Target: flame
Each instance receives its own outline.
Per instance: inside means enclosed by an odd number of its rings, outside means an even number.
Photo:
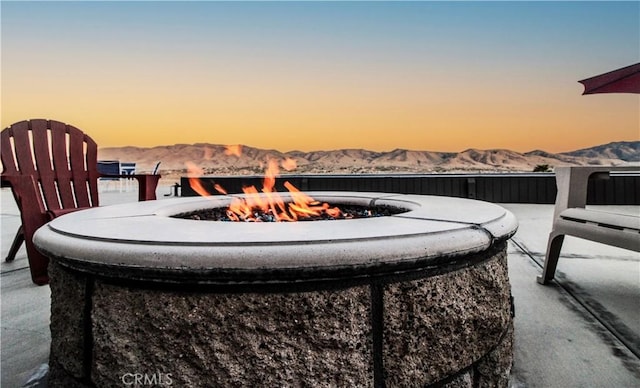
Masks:
[[[240,158],[242,150],[242,145],[238,144],[239,145],[227,145],[226,144],[224,153],[228,156],[234,155]]]
[[[203,187],[201,180],[197,177],[204,175],[204,171],[201,168],[190,162],[186,162],[187,170],[188,171],[189,183],[192,189],[197,193],[202,196],[207,196],[211,194]]]
[[[286,170],[287,171],[291,171],[296,169],[297,167],[297,163],[294,159],[290,158],[285,158],[281,163],[282,168]]]
[[[278,163],[273,159],[269,159],[267,162],[267,167],[265,173],[265,177],[263,181],[263,187],[262,192],[269,193],[273,191],[275,185],[276,179],[279,173]]]
[[[220,193],[226,195],[229,193],[220,185],[216,183],[215,185],[214,183],[214,189]]]
[[[286,202],[275,189],[276,179],[279,174],[279,165],[287,171],[291,171],[297,167],[296,161],[290,157],[279,162],[274,159],[268,159],[262,186],[260,191],[254,186],[243,187],[243,192],[245,196],[241,198],[237,197],[233,199],[226,212],[227,217],[233,221],[250,221],[257,222],[265,220],[282,221],[296,221],[300,219],[322,216],[324,214],[336,218],[342,214],[340,209],[318,201],[297,189],[294,185],[287,181],[283,184],[289,192],[291,197],[291,202]],[[192,163],[187,162],[189,181],[190,186],[196,193],[202,196],[212,195],[203,187],[201,180],[196,177],[203,175],[203,170]],[[241,156],[241,145],[226,146],[225,154]],[[228,193],[220,184],[215,184],[213,189],[222,194]]]
[[[262,221],[256,213],[261,213],[270,217],[275,221],[295,221],[302,218],[318,217],[324,213],[335,218],[341,215],[340,209],[336,207],[331,208],[327,203],[321,203],[297,189],[294,185],[287,181],[284,184],[291,196],[291,202],[285,203],[284,199],[274,189],[279,170],[277,162],[269,159],[261,193],[253,186],[243,187],[245,198],[234,198],[226,212],[229,219],[235,221]]]
[[[206,160],[212,160],[213,156],[213,150],[209,147],[205,146],[203,152],[203,159]]]

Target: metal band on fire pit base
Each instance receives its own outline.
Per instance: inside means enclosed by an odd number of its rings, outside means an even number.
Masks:
[[[223,222],[164,220],[167,214],[202,204],[202,199],[194,202],[166,201],[106,209],[62,217],[40,231],[36,244],[52,258],[50,266],[52,305],[51,325],[50,386],[107,387],[127,385],[137,378],[161,386],[374,386],[379,387],[445,385],[460,387],[507,386],[512,360],[512,321],[505,241],[516,231],[517,223],[510,213],[495,205],[467,200],[372,193],[323,193],[324,198],[344,197],[348,201],[402,204],[411,211],[383,219],[309,222],[305,225],[271,226],[267,230],[284,232],[280,235],[256,233],[262,225],[240,225],[227,229]],[[186,230],[149,231],[156,224],[194,225],[189,235]],[[249,236],[221,235],[239,229],[253,231]],[[204,234],[207,227],[220,233]],[[312,228],[322,235],[307,235]]]

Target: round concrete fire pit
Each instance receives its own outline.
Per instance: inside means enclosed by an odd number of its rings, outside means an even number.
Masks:
[[[511,212],[490,203],[454,198],[374,193],[318,192],[309,194],[318,200],[339,206],[343,204],[392,206],[408,210],[392,216],[366,219],[285,223],[239,223],[178,219],[172,215],[204,208],[227,207],[232,196],[184,198],[101,207],[62,216],[39,230],[34,240],[39,249],[52,259],[49,267],[52,293],[50,386],[87,386],[108,387],[138,384],[186,386],[421,386],[438,383],[459,386],[506,386],[512,360],[512,322],[505,241],[514,234],[518,224]]]

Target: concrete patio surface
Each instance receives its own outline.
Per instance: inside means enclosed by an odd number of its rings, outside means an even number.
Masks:
[[[509,244],[509,272],[515,304],[515,357],[511,386],[516,387],[640,387],[640,254],[571,237],[566,237],[555,280],[548,286],[537,285],[536,276],[540,275],[553,211],[553,205],[515,204],[500,204],[515,214],[521,226]],[[50,342],[49,325],[50,291],[48,286],[39,287],[31,283],[25,251],[22,247],[13,263],[4,261],[15,232],[20,224],[19,214],[9,190],[3,188],[0,192],[1,272],[0,282],[1,324],[1,387],[43,386],[41,377],[48,359]],[[136,190],[123,192],[112,189],[101,193],[101,205],[136,201]],[[616,206],[606,209],[638,214],[640,206]],[[171,189],[165,186],[157,189],[160,201]],[[30,377],[37,381],[27,386]]]

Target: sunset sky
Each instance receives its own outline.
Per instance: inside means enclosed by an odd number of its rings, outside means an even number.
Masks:
[[[507,148],[522,152],[538,149],[554,152],[570,151],[613,141],[640,140],[640,96],[628,94],[581,95],[583,88],[577,81],[640,61],[640,2],[132,2],[1,2],[1,127],[29,118],[48,118],[67,122],[85,130],[102,146],[148,146],[190,143],[242,144],[285,151],[360,148],[382,151],[398,148],[437,151],[461,151],[468,148]]]

